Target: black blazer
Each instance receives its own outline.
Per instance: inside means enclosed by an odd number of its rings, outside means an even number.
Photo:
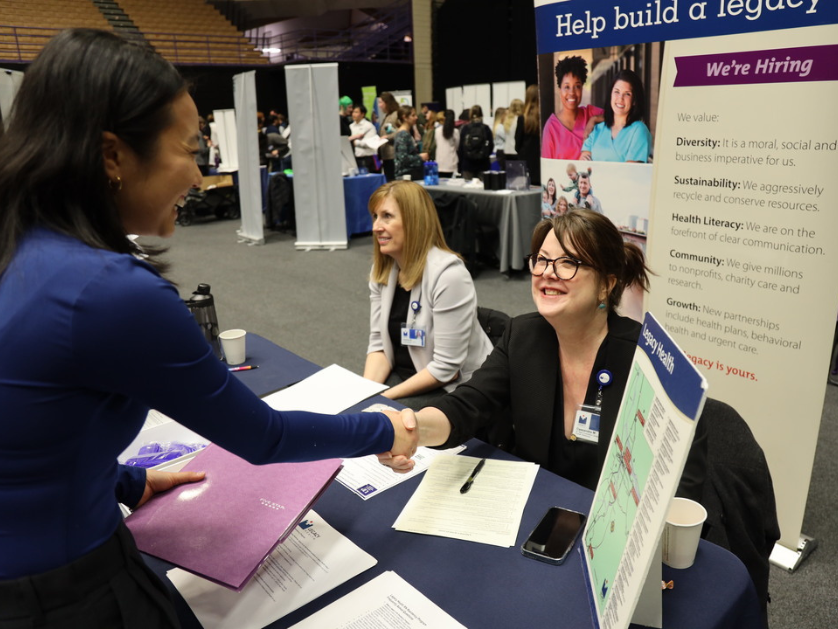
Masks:
[[[549,469],[551,436],[555,405],[563,406],[557,335],[551,325],[539,313],[530,313],[512,319],[495,349],[468,382],[432,404],[448,417],[452,427],[449,439],[442,447],[452,447],[474,437],[481,429],[493,429],[492,424],[508,418],[514,431],[514,454]],[[594,403],[599,385],[595,376],[600,369],[607,369],[613,374],[613,384],[603,388],[600,434],[610,435],[613,431],[641,328],[639,322],[611,313],[608,318],[608,334],[597,354],[586,394],[586,402]],[[678,490],[677,495],[699,500],[705,476],[706,434],[699,420],[694,442]],[[602,470],[610,439],[603,438],[598,441],[598,470]],[[496,413],[496,409],[508,409],[507,413]],[[594,478],[589,489],[596,490]]]

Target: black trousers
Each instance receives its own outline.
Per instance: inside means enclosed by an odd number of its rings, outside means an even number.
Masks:
[[[0,629],[46,628],[51,629],[109,629],[113,628],[140,629],[176,629],[180,627],[173,604],[165,586],[145,564],[127,527],[121,522],[115,534],[103,545],[69,564],[43,573],[0,582]]]
[[[356,163],[359,168],[363,167],[367,168],[369,173],[373,173],[377,172],[375,161],[372,156],[367,156],[361,157],[355,156]]]
[[[382,160],[382,169],[384,174],[387,181],[393,181],[395,178],[395,159],[389,160]]]

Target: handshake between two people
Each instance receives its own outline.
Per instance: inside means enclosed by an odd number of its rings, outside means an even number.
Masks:
[[[394,429],[394,442],[391,450],[377,455],[380,462],[399,473],[407,473],[414,468],[415,463],[412,459],[419,445],[419,430],[417,417],[412,409],[405,409],[401,412],[393,411],[383,411],[390,420]],[[137,508],[148,501],[153,495],[168,490],[181,484],[197,482],[205,478],[204,472],[166,472],[150,469],[146,471],[146,483],[143,495],[140,500],[133,508]]]
[[[417,417],[413,410],[407,408],[399,412],[393,411],[383,411],[391,421],[394,429],[394,442],[391,450],[377,455],[380,463],[391,468],[398,473],[408,473],[414,468],[415,463],[412,459],[419,445],[419,430]]]

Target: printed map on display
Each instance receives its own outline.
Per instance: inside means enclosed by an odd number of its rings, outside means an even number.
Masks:
[[[650,412],[661,412],[653,388],[635,362],[613,437],[613,443],[600,480],[600,486],[591,510],[583,541],[586,554],[592,570],[594,590],[598,597],[598,608],[605,609],[622,556],[622,552],[629,544],[629,536],[638,513],[638,506],[643,495],[654,457],[645,432]]]

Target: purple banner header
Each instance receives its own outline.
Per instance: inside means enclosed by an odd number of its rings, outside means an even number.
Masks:
[[[679,87],[821,81],[838,81],[838,45],[820,45],[807,47],[724,53],[675,58],[677,74],[674,86]]]

